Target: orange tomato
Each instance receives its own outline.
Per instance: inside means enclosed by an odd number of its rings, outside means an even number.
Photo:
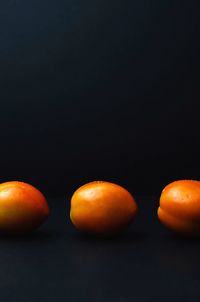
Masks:
[[[127,190],[120,186],[116,184],[108,182],[102,181],[95,181],[84,185],[79,188],[73,195],[71,201],[70,217],[73,224],[80,230],[90,233],[99,234],[103,235],[110,234],[117,232],[123,229],[132,222],[136,215],[137,211],[137,205],[133,197]]]
[[[0,184],[0,232],[19,233],[26,233],[32,231],[45,221],[49,215],[49,208],[45,198],[41,192],[31,185],[23,182],[15,181],[11,181]]]
[[[161,194],[160,201],[160,205],[158,209],[158,216],[161,222],[168,228],[176,232],[187,235],[200,235],[200,181],[192,180],[180,180],[171,183],[165,187]]]

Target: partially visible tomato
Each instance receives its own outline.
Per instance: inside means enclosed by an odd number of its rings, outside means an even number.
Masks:
[[[189,235],[193,236],[200,235],[200,181],[194,180],[178,180],[167,185],[163,190],[161,194],[160,201],[160,205],[158,209],[158,216],[161,222],[168,228],[178,233],[185,235]]]
[[[104,235],[115,233],[123,229],[133,221],[137,213],[137,205],[133,197],[127,190],[120,186],[116,184],[104,181],[95,181],[84,185],[77,190],[73,195],[71,201],[71,205],[70,216],[73,223],[79,230],[90,233]]]
[[[49,215],[50,211],[46,200],[43,194],[37,189],[31,185],[23,182],[15,181],[11,181],[0,184],[0,232],[19,233],[26,233],[32,231],[39,226],[46,220]]]

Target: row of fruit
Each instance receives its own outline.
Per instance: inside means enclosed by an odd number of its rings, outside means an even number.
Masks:
[[[70,218],[75,227],[81,231],[98,235],[105,236],[120,232],[128,226],[134,219],[138,212],[138,206],[133,196],[124,188],[114,183],[103,181],[94,181],[80,187],[73,195],[71,199]],[[49,206],[43,194],[37,189],[31,185],[23,182],[15,181],[11,181],[0,184],[0,231],[6,233],[24,234],[32,231],[41,225],[47,219],[50,214]],[[160,220],[166,227],[180,234],[192,236],[200,235],[200,181],[194,180],[178,180],[167,185],[163,190],[160,197],[160,204],[157,213]]]

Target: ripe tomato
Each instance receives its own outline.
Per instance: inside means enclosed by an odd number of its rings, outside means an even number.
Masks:
[[[160,220],[165,226],[174,231],[182,234],[189,235],[196,235],[200,234],[200,181],[192,180],[180,180],[171,183],[165,187],[161,194],[160,201],[160,205],[158,209],[158,216]]]
[[[71,220],[76,227],[80,230],[91,233],[104,235],[113,233],[117,232],[121,230],[131,223],[135,217],[137,212],[137,205],[133,197],[127,190],[120,186],[116,184],[108,182],[102,181],[95,181],[84,185],[77,190],[73,195],[71,201],[71,207],[70,214]]]
[[[23,182],[15,181],[11,181],[0,184],[0,231],[4,232],[17,233],[26,233],[33,230],[46,220],[49,215],[49,208],[45,198],[41,192],[31,185]]]

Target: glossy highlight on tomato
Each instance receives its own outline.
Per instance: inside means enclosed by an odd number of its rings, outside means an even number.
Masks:
[[[160,221],[168,228],[177,233],[188,236],[200,236],[200,181],[194,180],[178,180],[167,185],[163,190],[160,197],[160,205],[158,209],[158,216]]]
[[[23,182],[17,181],[11,181],[0,184],[0,232],[11,233],[27,233],[32,231],[41,225],[48,217],[50,212],[49,207],[45,198],[43,194],[37,189],[31,185]]]
[[[80,187],[73,195],[71,201],[70,217],[72,222],[76,228],[82,231],[89,233],[100,235],[109,235],[121,231],[133,221],[137,213],[138,208],[136,203],[132,195],[124,188],[116,184],[104,181],[95,181],[86,184]]]

